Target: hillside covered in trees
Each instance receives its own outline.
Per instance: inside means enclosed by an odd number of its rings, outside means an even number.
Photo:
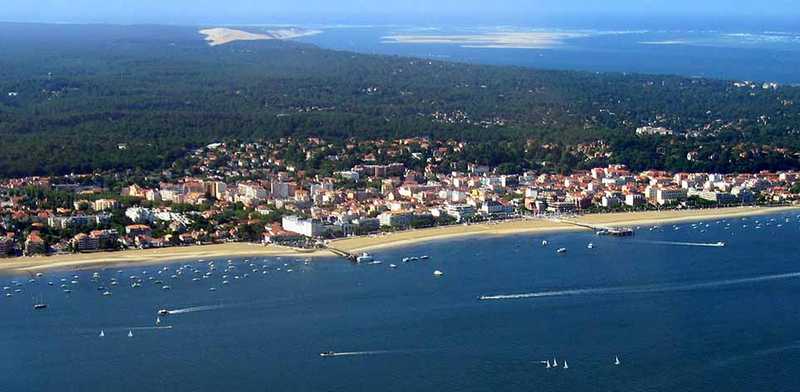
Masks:
[[[471,144],[470,159],[521,168],[537,168],[554,151],[595,149],[585,160],[562,160],[550,168],[562,171],[597,163],[625,163],[637,169],[654,168],[732,172],[771,169],[800,168],[800,88],[665,76],[582,73],[464,64],[324,50],[310,45],[281,41],[239,42],[210,48],[193,27],[81,25],[43,25],[0,23],[0,177],[165,167],[192,148],[217,141],[262,139],[286,136],[320,136],[331,139],[359,138],[366,139],[418,136],[462,140]],[[636,129],[647,126],[672,130],[672,135],[637,135]]]

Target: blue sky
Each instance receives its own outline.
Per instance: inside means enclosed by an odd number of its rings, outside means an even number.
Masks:
[[[700,22],[707,21],[712,23],[718,20],[755,19],[763,21],[797,19],[800,14],[800,0],[539,0],[400,0],[384,1],[362,0],[119,0],[6,0],[0,10],[0,20],[12,21],[67,22],[145,23],[201,24],[210,23],[360,23],[424,23],[443,22],[531,24],[565,21],[593,23],[609,19],[641,23],[649,19],[664,19],[670,17],[690,17]]]

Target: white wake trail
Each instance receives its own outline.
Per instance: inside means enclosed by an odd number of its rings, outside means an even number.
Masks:
[[[372,351],[365,351],[343,352],[337,352],[332,354],[332,356],[357,356],[372,355],[387,354],[392,353],[395,351],[385,350],[376,350]]]
[[[179,314],[183,314],[197,312],[209,311],[222,309],[228,307],[227,305],[207,305],[205,306],[197,306],[184,308],[180,309],[168,310],[170,315]]]
[[[706,247],[723,247],[726,245],[722,242],[710,243],[680,242],[670,241],[660,241],[641,240],[637,241],[631,241],[631,242],[647,244],[662,245],[683,246]]]
[[[682,284],[664,284],[644,286],[629,286],[617,287],[576,289],[515,294],[492,295],[478,297],[482,301],[489,301],[523,299],[553,297],[588,295],[629,294],[642,294],[698,290],[723,287],[790,279],[800,278],[800,271],[791,273],[768,275],[746,278],[722,280],[705,282]]]

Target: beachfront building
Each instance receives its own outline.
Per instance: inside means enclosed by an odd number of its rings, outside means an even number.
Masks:
[[[448,215],[454,218],[459,222],[462,222],[471,218],[475,216],[476,210],[474,206],[467,204],[449,204],[445,206],[445,210]]]
[[[687,196],[687,189],[671,188],[658,188],[655,193],[655,198],[656,202],[660,205],[664,205],[677,203],[681,201],[686,200]]]
[[[27,237],[24,245],[25,247],[24,251],[25,255],[31,255],[42,254],[46,253],[46,245],[44,241],[41,237],[39,231],[32,231]]]
[[[3,237],[0,237],[0,257],[4,257],[9,255],[12,252],[14,243],[12,239],[5,236],[1,236]]]
[[[413,218],[413,213],[405,212],[401,212],[389,211],[383,213],[378,216],[378,219],[380,223],[380,226],[392,227],[397,228],[407,227],[411,225]]]
[[[99,242],[98,238],[88,235],[84,233],[80,233],[73,238],[72,243],[73,248],[78,252],[94,251],[99,249]]]
[[[304,219],[297,216],[286,216],[282,218],[282,225],[283,229],[292,232],[298,233],[307,237],[319,237],[323,235],[325,231],[323,224],[320,221],[311,219]]]

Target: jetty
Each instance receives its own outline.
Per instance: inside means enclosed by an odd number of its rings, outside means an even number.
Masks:
[[[579,222],[566,219],[558,219],[559,222],[576,226],[589,229],[596,233],[598,235],[602,235],[622,237],[633,236],[635,231],[631,228],[625,227],[615,227],[597,226]]]
[[[338,256],[342,257],[352,262],[356,262],[357,258],[357,255],[351,253],[340,249],[329,246],[326,246],[325,249],[329,251],[335,255]]]

